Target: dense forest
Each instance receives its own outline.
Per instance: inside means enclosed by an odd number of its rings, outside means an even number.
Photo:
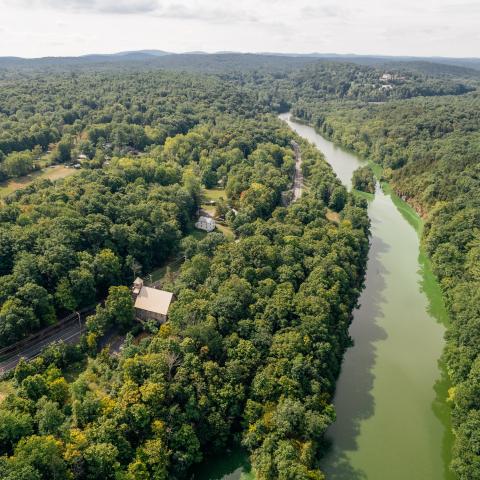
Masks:
[[[0,477],[7,479],[187,479],[196,463],[239,442],[249,451],[257,479],[324,479],[318,465],[325,447],[322,435],[335,418],[332,398],[344,351],[349,345],[348,327],[362,287],[368,248],[369,224],[365,201],[345,191],[318,151],[296,136],[273,115],[293,107],[295,115],[314,124],[327,136],[384,165],[384,177],[428,218],[424,241],[442,283],[454,321],[446,354],[456,387],[451,391],[458,441],[454,468],[466,479],[480,478],[475,461],[475,432],[479,430],[475,367],[470,368],[478,354],[475,305],[477,229],[475,159],[478,155],[478,95],[470,72],[438,73],[414,66],[372,66],[347,63],[218,55],[187,68],[175,62],[161,71],[153,60],[124,63],[75,63],[17,66],[14,62],[0,72],[0,180],[6,180],[57,164],[81,166],[78,173],[60,181],[40,180],[3,198],[0,207],[0,347],[12,344],[76,309],[97,305],[79,345],[54,344],[30,363],[20,362],[9,380],[12,390],[0,403]],[[134,277],[163,266],[174,255],[184,260],[177,276],[168,275],[164,285],[177,295],[166,325],[135,325],[129,285]],[[216,207],[234,238],[215,232],[201,238],[191,233],[205,190],[221,187],[225,194]],[[301,199],[289,206],[284,195],[291,187],[295,161],[292,139],[300,145],[306,189]],[[117,355],[104,348],[104,336],[112,330],[127,334],[124,346]],[[372,192],[372,172],[357,171],[358,188]]]
[[[287,142],[273,130],[268,119],[263,117],[243,121],[228,116],[217,118],[215,125],[204,123],[184,134],[168,138],[162,148],[154,148],[141,157],[113,158],[103,170],[86,170],[55,185],[45,181],[19,191],[8,199],[1,213],[1,282],[0,345],[5,346],[34,330],[55,321],[55,315],[91,305],[104,296],[109,286],[131,278],[135,265],[140,265],[144,273],[161,264],[178,246],[201,202],[201,186],[216,186],[218,181],[225,182],[227,199],[238,208],[238,216],[231,221],[235,228],[258,217],[267,217],[280,202],[282,192],[288,189],[294,163],[291,151],[277,144]]]
[[[3,427],[4,452],[11,455],[1,465],[6,479],[32,469],[43,478],[62,478],[72,474],[76,478],[184,478],[192,464],[200,461],[205,453],[222,451],[234,435],[240,434],[244,445],[251,451],[257,478],[323,478],[317,465],[323,433],[335,417],[330,401],[343,350],[349,345],[348,326],[363,280],[363,270],[368,248],[365,205],[357,202],[340,186],[318,152],[305,145],[305,172],[311,183],[311,192],[290,208],[277,208],[271,216],[246,218],[237,226],[239,242],[226,242],[221,236],[188,242],[188,258],[174,287],[178,295],[169,323],[138,344],[129,340],[119,358],[111,357],[105,352],[90,360],[85,371],[68,386],[58,367],[41,360],[16,368],[15,379],[20,389],[4,401],[0,412],[8,420]],[[88,326],[93,331],[109,316],[118,318],[121,293],[112,288],[104,308],[100,306]],[[339,225],[324,218],[328,205],[340,212],[342,220]],[[278,135],[291,135],[285,130]]]
[[[381,69],[351,64],[321,62],[304,66],[300,69],[280,68],[283,64],[280,58],[278,68],[239,69],[244,64],[216,62],[218,74],[203,74],[168,72],[148,69],[148,64],[138,71],[132,68],[107,70],[88,70],[33,71],[20,72],[0,71],[0,180],[25,174],[47,165],[75,161],[81,154],[83,166],[98,167],[111,156],[139,152],[151,145],[162,144],[168,136],[187,132],[191,127],[204,120],[213,120],[218,112],[250,116],[263,112],[288,110],[290,104],[301,100],[307,102],[332,99],[379,101],[428,95],[462,94],[473,89],[472,80],[450,75],[436,76],[425,74],[421,70]]]
[[[424,218],[423,244],[432,261],[433,268],[440,281],[452,323],[447,333],[447,348],[444,355],[453,386],[449,393],[449,400],[453,406],[453,419],[455,434],[453,469],[461,480],[480,479],[478,436],[480,429],[480,398],[478,386],[480,356],[478,295],[480,284],[479,268],[480,236],[480,189],[479,170],[480,148],[480,96],[476,92],[464,96],[452,97],[422,98],[379,105],[337,103],[301,105],[295,110],[295,114],[315,125],[322,134],[383,166],[383,177],[391,183],[397,193],[413,205]]]
[[[124,155],[141,151],[152,145],[163,144],[168,136],[186,132],[201,121],[214,120],[218,113],[233,113],[250,116],[271,110],[268,98],[262,99],[251,90],[233,82],[223,81],[217,77],[158,72],[142,73],[70,73],[49,74],[33,73],[20,80],[16,77],[2,81],[0,95],[0,175],[12,177],[23,174],[45,164],[70,162],[82,154],[86,157],[82,162],[87,167],[99,167],[112,155]]]
[[[323,433],[334,417],[331,399],[342,356],[349,343],[348,328],[361,287],[368,248],[368,221],[364,204],[347,194],[317,151],[302,143],[304,173],[310,192],[292,207],[280,207],[283,193],[290,188],[294,165],[293,134],[279,121],[262,113],[276,108],[269,97],[261,98],[236,80],[165,74],[129,74],[108,80],[99,74],[83,78],[84,94],[75,77],[53,76],[38,84],[33,95],[25,83],[24,94],[32,97],[21,105],[17,95],[4,89],[5,129],[1,129],[5,164],[28,153],[58,163],[84,153],[83,171],[59,182],[38,181],[6,198],[1,211],[2,273],[1,345],[7,345],[52,322],[63,313],[104,300],[88,320],[86,333],[78,346],[54,345],[30,364],[20,363],[13,376],[15,390],[1,403],[1,478],[184,478],[205,455],[220,451],[233,441],[241,441],[250,451],[259,479],[294,475],[300,478],[323,478],[318,468]],[[146,273],[180,250],[186,261],[170,286],[177,296],[169,323],[159,329],[149,324],[144,340],[138,341],[130,334],[119,357],[100,350],[102,336],[111,328],[136,332],[128,284],[139,269]],[[200,241],[189,235],[195,213],[202,200],[202,187],[225,186],[226,218],[237,239],[235,243],[217,232]],[[340,215],[338,224],[326,218],[327,207]],[[98,95],[86,88],[97,81]]]

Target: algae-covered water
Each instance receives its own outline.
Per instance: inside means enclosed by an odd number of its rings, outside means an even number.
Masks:
[[[355,311],[350,333],[355,345],[346,352],[334,399],[338,419],[327,433],[332,447],[322,462],[322,468],[331,480],[449,480],[453,478],[448,469],[451,441],[449,407],[444,403],[448,386],[442,366],[439,361],[444,345],[443,335],[448,320],[439,288],[428,261],[420,247],[421,220],[404,201],[377,185],[376,194],[369,203],[369,215],[372,227],[372,234],[365,288],[359,301],[360,308]],[[353,171],[365,162],[317,134],[313,128],[291,121],[287,114],[283,118],[300,135],[316,145],[344,184],[350,188]]]
[[[338,419],[326,433],[331,446],[320,465],[330,480],[453,480],[453,476],[448,470],[452,440],[449,409],[445,402],[448,386],[444,371],[439,361],[444,345],[443,335],[448,320],[439,288],[428,261],[420,247],[421,220],[407,204],[390,192],[388,188],[377,185],[376,192],[369,202],[369,216],[371,221],[372,233],[365,288],[359,300],[360,308],[355,311],[350,331],[354,344],[345,354],[334,400]],[[353,171],[365,162],[353,154],[338,147],[318,134],[311,127],[292,121],[288,113],[281,117],[301,136],[317,146],[342,182],[350,189]],[[254,478],[245,452],[238,450],[231,454],[210,459],[194,477],[201,480],[249,480]]]

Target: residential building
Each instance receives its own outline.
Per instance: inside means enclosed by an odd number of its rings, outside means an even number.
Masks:
[[[145,286],[143,281],[144,280],[138,277],[133,283],[132,292],[134,298],[135,316],[141,321],[146,321],[152,319],[157,321],[160,323],[164,323],[168,318],[168,310],[174,298],[173,293]]]
[[[208,232],[212,232],[215,228],[216,224],[214,219],[210,217],[202,216],[200,216],[194,226],[198,229],[203,230]]]

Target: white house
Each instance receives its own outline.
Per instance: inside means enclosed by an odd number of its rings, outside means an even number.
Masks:
[[[153,319],[163,323],[168,319],[168,311],[173,299],[173,293],[144,286],[142,279],[138,277],[133,283],[132,292],[135,302],[134,304],[136,317],[142,320],[146,320]]]
[[[203,230],[208,232],[212,232],[215,228],[216,224],[214,219],[210,217],[202,216],[200,216],[194,226],[198,229]]]

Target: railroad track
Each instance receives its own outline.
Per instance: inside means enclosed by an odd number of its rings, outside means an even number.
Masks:
[[[60,341],[67,343],[74,343],[78,342],[83,332],[83,327],[87,316],[95,311],[95,306],[90,306],[71,314],[52,325],[12,345],[0,349],[0,376],[8,373],[15,368],[22,358],[28,361],[32,360],[38,356],[47,346]]]

